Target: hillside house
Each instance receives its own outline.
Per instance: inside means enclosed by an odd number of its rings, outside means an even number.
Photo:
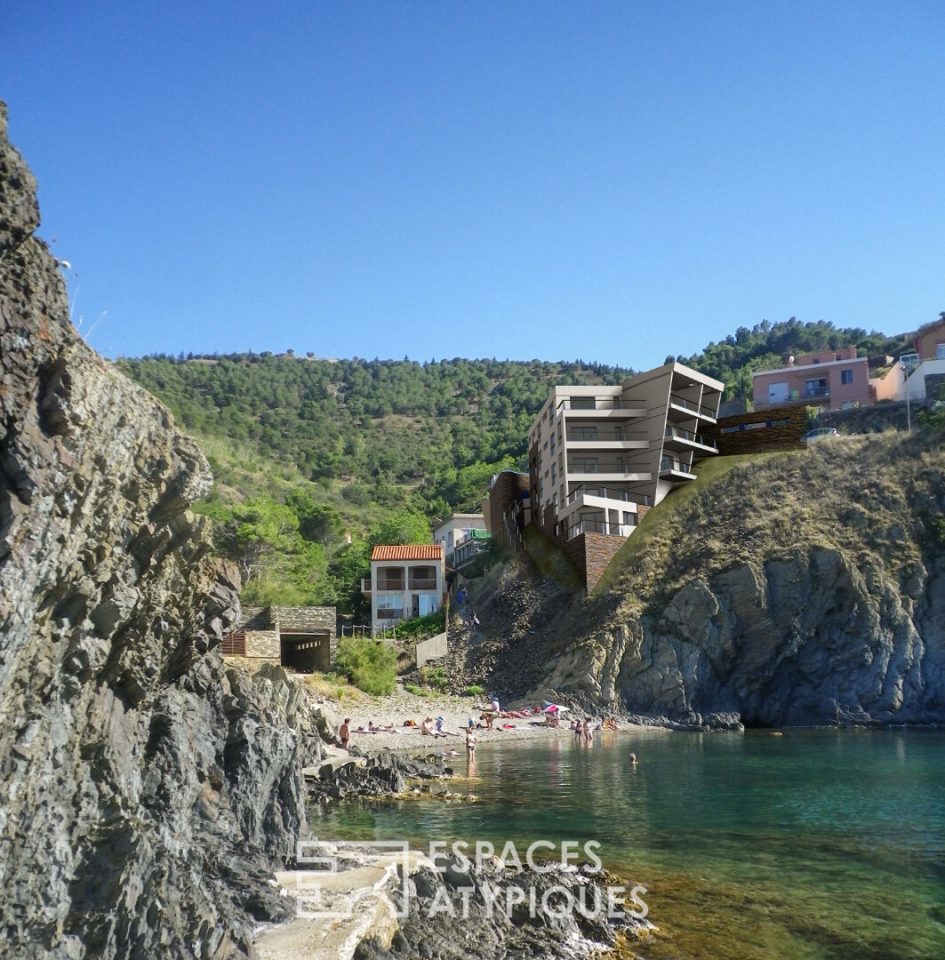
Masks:
[[[871,400],[868,361],[867,357],[858,357],[855,344],[833,350],[788,357],[786,366],[777,369],[757,371],[752,375],[753,404],[756,411],[771,407],[780,407],[795,403],[824,406],[834,411],[869,404]]]
[[[694,479],[693,462],[717,453],[715,441],[705,435],[705,428],[715,424],[725,384],[678,363],[671,363],[631,378],[617,386],[561,386],[553,388],[529,432],[530,501],[533,519],[543,531],[563,544],[591,587],[625,538],[631,534],[647,509],[662,500],[673,488]]]
[[[455,569],[464,565],[476,557],[488,543],[489,538],[484,514],[454,513],[434,530],[434,544],[443,545],[446,567]]]
[[[908,374],[905,385],[910,400],[915,401],[938,398],[939,393],[945,385],[945,317],[919,329],[914,340],[916,356],[914,364]]]
[[[374,547],[371,556],[371,576],[362,581],[362,592],[371,597],[372,633],[376,634],[396,625],[400,620],[429,615],[441,609],[445,596],[445,552],[442,544],[427,545],[379,545]]]
[[[223,642],[223,656],[238,656],[257,661],[269,661],[304,673],[330,670],[336,659],[336,611],[334,607],[302,607],[270,606],[266,607],[244,607],[236,629]]]

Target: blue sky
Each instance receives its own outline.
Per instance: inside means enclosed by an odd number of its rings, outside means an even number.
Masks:
[[[645,368],[765,319],[825,320],[893,333],[915,328],[945,310],[945,9],[941,2],[444,2],[139,2],[6,0],[0,37],[0,95],[10,106],[10,134],[39,178],[44,236],[76,272],[69,280],[75,312],[94,347],[109,355],[288,349],[325,356],[579,358]]]

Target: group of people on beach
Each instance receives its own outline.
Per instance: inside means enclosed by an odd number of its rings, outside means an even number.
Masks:
[[[568,708],[546,701],[540,706],[515,710],[502,710],[498,698],[493,697],[490,703],[480,710],[478,723],[470,716],[463,731],[456,733],[446,730],[443,716],[427,716],[419,723],[412,719],[404,721],[403,727],[417,729],[422,736],[443,737],[465,735],[466,749],[471,752],[475,750],[478,739],[476,730],[492,731],[496,719],[528,719],[541,718],[545,726],[560,727],[562,714],[569,712]],[[571,720],[569,728],[577,738],[590,742],[597,732],[617,731],[617,721],[613,716],[608,715],[596,720],[589,718]],[[397,729],[393,723],[381,726],[369,721],[367,727],[359,726],[354,732],[361,734],[397,733]],[[338,737],[342,747],[348,749],[351,735],[350,718],[345,718],[344,723],[340,725]],[[500,729],[513,729],[515,725],[511,723],[501,724]]]

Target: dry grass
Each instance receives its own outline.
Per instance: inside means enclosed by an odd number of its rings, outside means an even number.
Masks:
[[[835,549],[860,562],[872,558],[892,576],[898,576],[919,560],[941,514],[945,453],[932,437],[887,433],[834,438],[798,452],[713,459],[700,467],[698,480],[675,492],[649,514],[621,550],[594,594],[619,596],[625,606],[652,602],[675,591],[688,578],[718,572],[736,564],[785,557],[814,548]]]

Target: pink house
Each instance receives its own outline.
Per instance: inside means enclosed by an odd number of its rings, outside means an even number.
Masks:
[[[753,374],[753,401],[755,410],[798,403],[826,406],[830,409],[845,409],[870,403],[869,369],[867,357],[858,358],[856,347],[852,345],[829,351],[791,356],[783,368],[760,371]]]

